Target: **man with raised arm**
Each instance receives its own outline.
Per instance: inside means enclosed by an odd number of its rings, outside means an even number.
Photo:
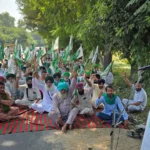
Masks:
[[[73,92],[75,88],[75,86],[77,82],[77,74],[75,70],[72,74],[72,79],[71,84],[69,87],[68,83],[64,82],[60,82],[57,87],[58,91],[53,97],[53,104],[54,108],[50,111],[48,115],[58,126],[62,126],[62,131],[65,132],[70,124],[72,124],[74,116],[74,112],[70,112],[72,107],[71,102]]]
[[[35,110],[41,114],[45,111],[48,112],[50,112],[53,107],[53,95],[58,91],[56,87],[55,87],[53,83],[54,83],[54,81],[53,77],[49,76],[48,75],[45,79],[45,84],[40,84],[42,83],[37,82],[36,77],[38,77],[38,72],[34,72],[33,76],[32,83],[35,87],[42,91],[43,95],[43,100],[38,101],[40,102],[34,103],[30,106]]]
[[[126,73],[123,74],[124,80],[128,86],[129,85],[132,89],[133,91],[134,89],[134,93],[133,100],[123,99],[122,101],[125,106],[127,106],[127,110],[130,112],[140,112],[144,110],[147,104],[147,95],[145,91],[142,87],[142,83],[141,82],[134,84],[131,83],[128,79]]]

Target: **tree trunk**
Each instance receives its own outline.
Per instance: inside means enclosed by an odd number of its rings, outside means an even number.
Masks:
[[[136,62],[132,62],[134,63],[131,63],[131,69],[130,76],[131,76],[135,73],[137,73],[138,65],[137,67]]]
[[[112,56],[111,52],[109,52],[105,55],[104,56],[104,67],[103,65],[104,69],[106,69],[106,68],[112,61]]]
[[[111,48],[111,44],[108,44],[106,39],[105,38],[104,52],[104,61],[103,68],[106,69],[106,68],[112,61],[112,57]]]

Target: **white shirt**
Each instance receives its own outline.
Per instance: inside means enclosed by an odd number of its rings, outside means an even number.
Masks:
[[[41,98],[41,95],[39,89],[38,89],[34,87],[33,88],[27,88],[27,86],[19,86],[20,88],[22,88],[22,91],[23,91],[24,95],[23,99],[27,99],[31,101],[37,100],[36,99],[40,99]],[[27,91],[28,91],[28,94],[27,94]],[[28,95],[28,96],[27,96]]]
[[[141,102],[140,105],[142,109],[143,110],[144,110],[147,104],[147,95],[144,89],[143,88],[139,91],[137,91],[136,92],[135,87],[133,83],[132,88],[135,92],[134,93],[133,102]]]
[[[92,110],[91,100],[91,96],[93,89],[91,86],[90,88],[84,89],[84,94],[83,95],[79,95],[79,94],[73,97],[75,98],[72,99],[72,102],[75,106],[76,104],[76,103],[79,99],[79,107],[82,108],[91,108]]]
[[[107,84],[110,85],[113,83],[114,78],[112,72],[109,72],[108,75],[104,76],[101,77],[105,80],[106,85]]]
[[[46,87],[45,89],[45,84],[41,84],[38,82],[37,81],[34,77],[32,80],[32,84],[37,88],[41,90],[43,92],[43,96],[42,107],[45,111],[49,112],[53,107],[53,95],[57,92],[59,91],[57,89],[53,84],[50,91],[47,91]]]

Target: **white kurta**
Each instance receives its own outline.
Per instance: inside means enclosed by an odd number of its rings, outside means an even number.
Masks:
[[[93,89],[91,86],[90,88],[84,89],[84,94],[83,95],[79,95],[79,94],[75,96],[74,97],[72,100],[72,102],[75,106],[77,103],[77,101],[79,101],[79,105],[76,106],[79,108],[91,108],[92,110],[91,100],[91,96]]]
[[[75,106],[75,108],[72,108],[74,109],[70,111],[73,113],[74,113],[74,120],[75,118],[77,114],[77,113],[82,114],[92,115],[93,114],[93,110],[91,102],[91,97],[92,99],[91,95],[93,91],[93,89],[91,86],[90,88],[84,89],[84,93],[83,95],[79,95],[79,94],[75,96],[74,97],[72,100],[72,104],[76,105]],[[79,101],[79,103],[77,106],[77,101]]]
[[[32,105],[31,107],[36,110],[40,113],[42,114],[44,111],[49,112],[51,112],[49,111],[53,108],[53,104],[52,99],[54,98],[52,98],[54,94],[58,91],[56,87],[53,85],[52,86],[51,90],[49,91],[46,90],[45,85],[41,84],[40,85],[34,77],[32,80],[32,84],[37,88],[41,90],[43,93],[43,100],[42,100],[39,102],[35,104],[36,103],[32,104]]]
[[[55,122],[57,121],[59,117],[62,117],[63,119],[65,118],[67,119],[66,123],[71,124],[72,124],[77,113],[75,112],[70,113],[72,107],[71,104],[72,94],[75,88],[75,87],[77,80],[76,78],[73,78],[70,87],[69,85],[69,90],[67,95],[66,98],[62,99],[59,94],[59,92],[54,95],[53,100],[53,104],[54,108],[49,112],[48,116]]]
[[[39,89],[35,88],[36,87],[30,88],[27,89],[27,86],[20,86],[20,89],[21,87],[24,94],[24,96],[22,100],[19,99],[15,101],[16,104],[21,105],[30,106],[36,99],[40,99],[41,97],[41,95]],[[27,95],[27,91],[28,89],[28,93]]]

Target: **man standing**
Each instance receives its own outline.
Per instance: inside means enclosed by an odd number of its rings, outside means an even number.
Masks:
[[[147,95],[145,91],[142,87],[142,83],[136,83],[135,85],[131,83],[128,79],[126,75],[126,74],[125,72],[123,76],[126,83],[128,85],[134,90],[134,95],[133,100],[123,99],[122,101],[124,105],[127,105],[127,110],[130,112],[140,112],[144,110],[146,106],[147,102]]]

